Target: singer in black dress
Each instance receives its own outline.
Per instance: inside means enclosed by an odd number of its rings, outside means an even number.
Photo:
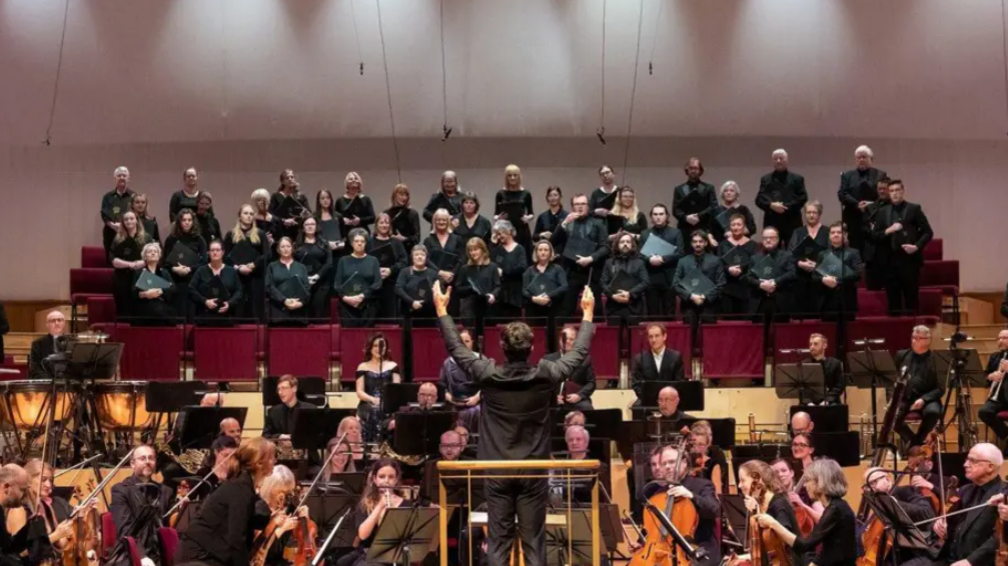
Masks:
[[[368,327],[374,324],[374,300],[382,285],[379,262],[375,257],[366,254],[367,232],[362,228],[355,228],[350,234],[352,253],[340,259],[337,265],[334,285],[335,293],[340,299],[339,306],[340,324],[346,327]]]
[[[123,319],[131,316],[133,299],[132,286],[135,280],[135,274],[145,265],[142,259],[141,250],[150,240],[134,212],[128,211],[120,217],[118,224],[118,231],[110,243],[109,258],[114,269],[113,278],[113,296],[115,303],[117,317]]]
[[[134,275],[133,300],[133,317],[131,321],[132,325],[157,326],[166,326],[174,323],[176,314],[174,309],[176,288],[167,269],[160,268],[161,254],[160,247],[153,243],[147,243],[141,253],[143,257],[144,267]],[[151,273],[163,279],[171,285],[166,289],[156,289],[142,290],[135,285],[145,273]]]
[[[535,263],[525,270],[522,280],[522,291],[525,301],[525,320],[532,326],[550,326],[549,322],[554,320],[559,313],[560,299],[570,290],[564,270],[554,262],[554,250],[549,241],[543,240],[536,243],[533,254]],[[552,283],[553,289],[532,289],[537,277],[544,277]],[[555,351],[555,347],[550,347],[550,351]],[[551,344],[555,341],[550,339]]]
[[[195,269],[207,262],[207,248],[206,241],[201,236],[195,214],[191,209],[185,208],[176,213],[171,232],[165,242],[164,253],[166,259],[164,265],[170,272],[176,291],[174,295],[174,309],[177,316],[186,321],[191,321],[194,313],[194,304],[189,300],[188,289]],[[176,259],[178,252],[177,246],[186,246],[195,254],[196,260],[195,265],[185,265]]]
[[[526,251],[520,244],[515,241],[516,232],[511,222],[504,220],[500,220],[495,223],[495,233],[497,244],[490,251],[491,262],[498,267],[500,279],[500,294],[495,304],[494,318],[507,322],[521,318],[523,301],[522,284],[522,279],[528,264]]]
[[[498,302],[501,291],[500,269],[490,260],[489,251],[481,239],[473,238],[466,245],[466,254],[469,262],[458,270],[458,280],[455,286],[460,302],[461,315],[465,326],[473,328],[477,337],[482,337],[488,311]]]
[[[349,172],[345,178],[344,184],[346,193],[335,201],[335,211],[341,215],[343,233],[348,233],[355,228],[363,228],[366,233],[370,234],[370,226],[376,219],[374,207],[370,198],[363,194],[362,180],[359,174],[355,172]]]
[[[302,228],[294,249],[294,258],[306,267],[310,289],[310,295],[308,303],[308,315],[311,322],[318,324],[328,322],[330,315],[330,301],[334,267],[333,254],[328,242],[318,232],[318,220],[314,217],[306,217],[302,223]]]
[[[302,289],[310,290],[309,275],[304,265],[294,259],[293,252],[293,244],[288,237],[284,236],[277,243],[278,258],[269,264],[266,271],[266,286],[269,302],[269,313],[268,320],[270,324],[279,325],[307,325],[308,307],[307,300],[290,289],[295,284],[289,280],[297,279]]]
[[[562,198],[562,190],[557,186],[549,186],[546,191],[546,195],[547,209],[537,217],[533,233],[533,237],[534,241],[545,240],[550,240],[553,234],[568,213],[563,207]]]
[[[410,191],[406,184],[400,183],[395,186],[391,195],[391,207],[385,211],[390,220],[392,237],[402,245],[403,249],[408,251],[421,242],[419,214],[410,207]]]
[[[287,237],[293,241],[297,238],[303,218],[310,215],[311,211],[307,197],[300,192],[294,171],[286,169],[279,174],[280,184],[276,192],[271,195],[268,212],[274,216],[277,233],[277,241],[281,237]],[[295,206],[285,206],[284,204],[288,197],[294,200]]]
[[[265,269],[270,260],[271,248],[266,232],[256,226],[255,211],[252,206],[246,204],[241,207],[236,224],[225,236],[224,243],[225,261],[237,269],[243,289],[243,295],[246,299],[238,316],[244,319],[254,319],[261,322],[265,320]]]
[[[376,221],[374,235],[367,241],[367,253],[377,258],[379,262],[379,269],[382,280],[381,286],[375,297],[375,316],[379,324],[394,324],[399,314],[398,303],[395,292],[395,285],[399,272],[409,264],[407,253],[401,241],[394,237],[391,218],[388,213],[381,213]]]
[[[452,215],[451,220],[452,232],[462,240],[463,244],[473,237],[477,237],[483,240],[487,245],[491,245],[491,237],[492,227],[490,221],[479,213],[481,205],[478,196],[470,192],[465,192],[461,198],[461,213]]]
[[[520,168],[512,163],[505,168],[505,178],[504,187],[495,194],[495,203],[494,220],[505,219],[512,223],[516,232],[515,240],[522,246],[526,253],[530,255],[532,238],[528,223],[534,220],[533,201],[531,194],[522,187],[522,176]],[[509,208],[520,210],[521,214],[519,218],[503,217]],[[527,261],[531,258],[527,257]]]
[[[188,288],[189,299],[195,305],[195,324],[200,325],[208,325],[216,323],[228,323],[239,310],[244,298],[241,284],[237,270],[233,267],[224,263],[223,243],[218,239],[208,244],[209,264],[198,267]]]

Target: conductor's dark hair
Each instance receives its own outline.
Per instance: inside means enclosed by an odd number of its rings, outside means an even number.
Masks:
[[[523,322],[512,322],[504,326],[500,340],[502,350],[508,362],[527,362],[532,350],[533,333],[530,327]]]
[[[687,175],[689,167],[692,162],[696,161],[700,171],[700,174],[703,175],[705,171],[704,167],[700,158],[696,157],[689,158],[684,166],[684,171]]]
[[[237,449],[239,445],[238,441],[233,437],[225,435],[220,435],[212,442],[211,449],[213,453],[218,453],[226,449]]]

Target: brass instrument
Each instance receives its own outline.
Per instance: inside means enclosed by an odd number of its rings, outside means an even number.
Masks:
[[[991,384],[987,401],[995,401],[999,398],[1000,394],[1001,386],[1004,380],[999,381]],[[999,360],[999,365],[1007,359],[1008,359],[1008,351],[1001,352],[1001,360]]]
[[[749,443],[753,444],[757,443],[756,425],[754,413],[750,412],[748,415]]]
[[[379,446],[378,451],[380,457],[387,457],[395,460],[407,465],[414,466],[422,465],[426,460],[428,456],[426,455],[416,455],[406,456],[398,454],[386,440]]]
[[[206,452],[199,449],[189,449],[182,452],[181,456],[176,455],[168,442],[162,441],[155,441],[154,447],[157,454],[162,454],[176,463],[191,475],[195,475],[202,465],[206,457]]]
[[[859,418],[860,442],[860,452],[862,458],[866,457],[871,451],[871,424],[866,413],[862,412]]]

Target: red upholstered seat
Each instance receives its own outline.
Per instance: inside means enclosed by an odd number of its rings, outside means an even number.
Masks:
[[[158,537],[163,566],[173,566],[175,563],[175,558],[179,543],[179,538],[178,534],[174,528],[166,527],[158,527]]]
[[[786,349],[791,350],[808,348],[810,335],[814,333],[822,334],[827,340],[827,356],[835,356],[837,343],[836,336],[837,324],[813,320],[793,321],[785,323],[778,323],[773,326],[773,347],[775,363],[792,363],[804,356],[793,354],[781,354],[779,350]]]
[[[689,379],[692,375],[692,351],[689,325],[677,322],[660,322],[666,329],[666,347],[680,353],[683,363],[685,375]],[[639,353],[649,348],[646,333],[646,328],[651,323],[642,323],[631,333],[630,346],[630,354],[631,360]]]
[[[306,328],[270,328],[267,333],[267,366],[269,375],[282,375],[286,374],[320,376],[328,378],[329,371],[331,336],[331,325],[313,325]]]
[[[597,323],[589,351],[597,377],[599,380],[619,379],[620,363],[618,348],[618,326],[612,326]]]
[[[139,546],[133,537],[126,537],[127,544],[131,563],[131,566],[143,566],[142,561],[142,556],[139,550]]]
[[[866,317],[883,317],[888,316],[888,304],[885,291],[872,291],[862,288],[857,289],[858,299],[858,315]]]
[[[932,327],[941,320],[943,303],[943,294],[941,290],[936,288],[923,288],[919,290],[919,307],[918,311],[922,323]]]
[[[922,414],[918,411],[911,411],[906,414],[904,420],[909,423],[913,423],[920,422],[922,418]]]
[[[13,355],[5,354],[3,358],[2,367],[8,370],[15,370],[19,372],[18,374],[14,374],[0,373],[0,381],[22,380],[26,378],[27,370],[22,363],[22,365],[16,365],[14,359]]]
[[[998,419],[1004,420],[1008,420],[1008,411],[999,411],[996,415]]]
[[[196,327],[193,333],[194,371],[195,379],[205,381],[255,381],[258,377],[257,357],[260,341],[259,337],[261,330],[255,325],[238,325],[230,328]]]
[[[923,258],[926,261],[939,261],[943,260],[943,239],[939,238],[933,238],[927,245],[922,252]]]
[[[157,381],[180,380],[179,367],[181,358],[184,353],[184,334],[185,330],[183,326],[165,327],[134,327],[124,324],[115,325],[115,341],[124,343],[124,347],[120,367],[122,380]]]
[[[448,354],[438,328],[414,328],[411,335],[412,339],[413,361],[413,380],[417,382],[432,381],[436,382],[439,378],[442,365]]]
[[[104,249],[99,246],[82,246],[81,251],[81,268],[104,268],[108,267],[108,261]]]
[[[115,545],[117,541],[116,535],[116,531],[111,512],[106,512],[101,515],[101,525],[102,553],[103,557],[107,559],[111,550]]]
[[[764,338],[762,325],[744,321],[727,321],[714,324],[704,324],[701,329],[703,357],[703,377],[708,379],[727,378],[764,378]]]
[[[115,322],[117,316],[114,299],[112,295],[88,295],[85,299],[85,304],[87,308],[87,315],[89,328],[95,324],[110,323]]]
[[[497,326],[486,326],[483,343],[483,353],[494,360],[500,365],[504,364],[506,361],[501,347],[500,340],[503,325]],[[548,353],[547,348],[546,332],[544,327],[533,327],[533,350],[529,359],[529,364],[536,364],[544,356]]]
[[[72,268],[70,272],[71,327],[71,332],[76,332],[77,310],[78,305],[83,304],[88,297],[99,295],[111,295],[113,286],[113,268]]]
[[[943,260],[939,261],[925,261],[920,274],[920,287],[934,287],[940,289],[945,296],[957,296],[960,282],[959,273],[959,262],[956,260]]]
[[[377,332],[381,332],[387,340],[390,360],[400,364],[402,360],[402,343],[401,328],[393,326],[378,326],[374,328],[341,328],[339,333],[341,382],[350,383],[355,381],[356,368],[363,361],[364,349],[370,336]]]
[[[874,346],[873,349],[884,349],[894,355],[898,350],[909,348],[912,329],[915,324],[915,319],[911,317],[863,317],[851,322],[848,327],[848,352],[863,350],[862,346],[856,347],[852,344],[855,340],[883,338],[886,343],[882,346]]]

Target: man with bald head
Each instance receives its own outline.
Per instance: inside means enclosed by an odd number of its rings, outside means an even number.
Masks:
[[[407,413],[429,411],[433,409],[438,400],[438,390],[436,385],[431,382],[424,382],[419,387],[417,393],[417,406],[412,405],[401,407],[396,413]],[[394,416],[387,422],[387,429],[392,432],[396,425],[396,420]]]
[[[997,417],[998,412],[1008,410],[1008,389],[1003,382],[1008,369],[1008,329],[1001,329],[998,334],[997,340],[998,352],[990,356],[985,371],[991,388],[997,390],[996,395],[986,401],[979,411],[979,417],[999,439],[1003,440],[1008,437],[1008,428],[1002,420]]]
[[[930,500],[923,495],[920,488],[912,485],[895,486],[891,472],[881,467],[869,467],[863,475],[864,485],[874,493],[876,498],[894,500],[912,521],[917,522],[932,519],[935,515],[935,511]],[[878,556],[877,564],[896,564],[894,560],[897,555],[899,559],[898,564],[904,565],[911,560],[931,560],[927,550],[921,551],[901,544],[898,549],[890,550],[889,559],[885,556]],[[903,542],[902,536],[899,541]]]
[[[802,225],[802,211],[808,199],[803,176],[788,171],[788,153],[783,149],[777,149],[772,154],[774,171],[761,177],[755,203],[764,213],[763,228],[773,227],[777,229],[781,241],[786,243],[790,241],[792,233]]]
[[[150,445],[139,445],[133,451],[130,463],[133,474],[128,478],[112,487],[110,508],[118,541],[107,564],[111,566],[130,566],[132,562],[129,547],[126,543],[126,537],[131,537],[136,540],[138,550],[145,566],[160,564],[161,560],[157,529],[162,526],[162,519],[172,504],[172,491],[167,487],[153,480],[156,458],[155,450]]]
[[[43,366],[44,360],[55,352],[55,345],[56,339],[64,334],[66,319],[61,310],[53,310],[48,313],[46,319],[47,333],[34,339],[31,344],[29,356],[29,376],[31,380],[48,379],[53,378]]]
[[[0,502],[5,518],[8,511],[22,506],[24,498],[27,497],[29,478],[27,472],[19,466],[14,464],[8,464],[0,468]],[[0,566],[18,566],[22,564],[19,555],[28,549],[28,542],[29,525],[25,525],[17,533],[11,534],[4,528],[0,528]]]
[[[229,417],[222,420],[220,424],[220,435],[230,437],[240,442],[242,435],[242,428],[237,419]]]
[[[856,148],[854,156],[856,164],[856,168],[842,173],[838,194],[838,198],[842,206],[842,220],[846,225],[850,246],[862,253],[866,234],[863,228],[863,221],[866,208],[879,197],[876,189],[878,180],[886,177],[886,172],[873,167],[873,153],[870,147],[863,145]]]
[[[791,418],[791,435],[802,434],[811,434],[814,428],[814,423],[810,415],[806,412],[802,411],[798,411]]]
[[[635,420],[641,420],[656,419],[674,421],[678,421],[691,417],[679,409],[680,401],[680,393],[671,385],[662,388],[659,392],[657,402],[657,412],[635,406],[632,410]]]
[[[950,514],[962,509],[970,508],[987,503],[987,507],[968,513],[965,519],[959,521],[954,531],[949,532],[946,519],[942,518],[935,522],[932,529],[942,543],[938,559],[940,563],[956,566],[976,566],[993,564],[1000,537],[993,534],[998,515],[997,503],[1004,500],[1003,492],[1005,485],[999,474],[1004,459],[1001,452],[994,444],[978,443],[970,449],[964,466],[965,474],[970,483],[959,488],[960,500],[949,509]]]

